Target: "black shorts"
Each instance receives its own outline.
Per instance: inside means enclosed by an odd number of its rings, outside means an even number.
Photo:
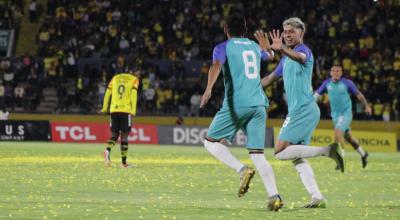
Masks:
[[[132,124],[132,122],[131,115],[127,113],[111,113],[111,119],[110,123],[111,131],[116,133],[123,132],[130,132]]]

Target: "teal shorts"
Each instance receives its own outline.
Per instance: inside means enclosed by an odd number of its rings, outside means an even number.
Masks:
[[[225,139],[232,142],[235,135],[240,128],[247,136],[247,140],[246,147],[249,149],[264,149],[265,142],[266,124],[266,108],[263,106],[254,106],[256,107],[240,108],[232,110],[227,108],[223,108],[218,111],[215,116],[210,126],[208,131],[207,136],[213,139],[218,140]]]
[[[314,130],[318,124],[320,119],[320,110],[317,104],[314,101],[311,105],[305,106],[294,114],[288,114],[283,124],[279,134],[279,140],[286,141],[292,144],[309,144]]]
[[[351,128],[350,129],[350,125],[352,121],[352,113],[345,113],[341,114],[338,114],[334,116],[332,116],[332,118],[335,129],[341,130],[344,133],[348,132]]]

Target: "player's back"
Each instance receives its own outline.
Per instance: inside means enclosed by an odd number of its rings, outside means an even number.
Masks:
[[[225,107],[236,108],[258,106],[268,106],[268,101],[262,90],[260,78],[260,68],[261,52],[258,44],[246,38],[232,38],[224,43],[226,44],[225,48],[227,61],[224,63],[223,68],[225,88],[225,97],[223,105]]]
[[[121,73],[114,76],[109,84],[109,88],[112,90],[110,112],[120,112],[131,113],[132,111],[133,106],[132,108],[133,103],[131,103],[131,99],[132,89],[137,89],[139,81],[138,80],[134,75],[129,74],[125,73]]]

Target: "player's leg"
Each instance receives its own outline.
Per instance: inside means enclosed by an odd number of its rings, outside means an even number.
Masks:
[[[364,168],[366,167],[368,162],[367,159],[369,155],[360,145],[358,140],[353,136],[350,130],[348,130],[345,134],[345,138],[347,142],[349,142],[356,151],[360,154],[362,163],[362,167]]]
[[[121,155],[121,166],[124,168],[126,168],[130,166],[127,162],[128,148],[128,136],[129,132],[121,132],[121,143],[120,147]]]
[[[282,160],[293,160],[301,158],[308,158],[322,156],[326,156],[332,158],[344,173],[344,163],[340,145],[334,143],[326,147],[319,147],[304,145],[304,143],[309,143],[312,133],[319,122],[320,112],[318,107],[316,104],[296,115],[286,117],[286,119],[281,129],[278,142],[275,146],[275,158]]]
[[[121,143],[120,147],[121,155],[121,165],[123,168],[127,168],[131,166],[127,163],[128,147],[128,136],[131,129],[132,123],[131,115],[129,114],[121,114],[121,125],[122,123],[121,130]]]
[[[231,141],[235,135],[239,127],[236,123],[240,123],[232,118],[238,118],[236,117],[232,117],[232,113],[227,109],[221,109],[216,115],[213,120],[208,131],[207,136],[204,142],[204,145],[208,152],[209,152],[216,158],[225,164],[233,169],[240,174],[240,181],[239,192],[240,192],[243,187],[245,189],[255,172],[254,169],[248,167],[239,161],[230,151],[227,146],[223,145],[225,140]],[[238,197],[242,196],[240,193]]]
[[[110,122],[111,136],[107,143],[106,149],[104,151],[104,161],[107,166],[111,166],[111,162],[110,155],[112,148],[115,146],[118,139],[119,133],[119,125],[117,117],[115,114],[111,114],[110,118]]]
[[[272,211],[276,211],[280,209],[283,205],[282,199],[278,193],[278,190],[276,185],[275,176],[273,169],[269,162],[266,159],[264,154],[265,136],[266,109],[263,107],[255,107],[257,108],[252,108],[254,112],[251,118],[245,126],[244,129],[247,136],[247,142],[246,146],[249,151],[250,158],[255,166],[261,178],[265,188],[268,195],[268,209]],[[243,188],[241,193],[245,193],[247,191],[249,183],[246,184],[247,188]]]
[[[313,170],[307,161],[308,160],[302,159],[300,158],[293,161],[294,166],[300,177],[302,182],[309,194],[310,194],[311,198],[310,202],[304,207],[308,208],[325,208],[326,206],[326,202],[324,198],[321,193],[315,178]]]

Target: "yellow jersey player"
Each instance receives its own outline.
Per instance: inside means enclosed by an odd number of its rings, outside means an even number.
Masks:
[[[112,136],[107,142],[107,146],[104,152],[104,158],[106,165],[111,166],[110,153],[112,148],[116,145],[119,135],[121,135],[121,142],[120,146],[122,162],[122,167],[127,168],[131,166],[127,163],[128,141],[128,135],[131,129],[132,121],[132,116],[135,116],[136,112],[137,98],[137,92],[139,84],[139,79],[130,73],[119,73],[114,76],[109,83],[104,97],[103,106],[101,112],[106,114],[110,112],[110,125]]]

